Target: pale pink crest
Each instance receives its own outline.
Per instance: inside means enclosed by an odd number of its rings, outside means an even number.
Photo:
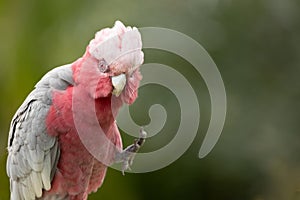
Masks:
[[[95,38],[90,42],[89,47],[89,51],[92,56],[99,60],[103,59],[110,65],[112,70],[116,73],[132,72],[143,63],[143,57],[141,36],[140,33],[136,27],[131,27],[129,26],[125,27],[123,23],[119,21],[116,21],[114,27],[110,28],[106,28],[96,33]]]

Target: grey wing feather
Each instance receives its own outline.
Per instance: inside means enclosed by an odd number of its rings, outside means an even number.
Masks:
[[[10,179],[11,200],[34,200],[41,197],[44,190],[49,190],[51,187],[51,182],[55,173],[60,153],[58,142],[57,138],[49,135],[47,133],[45,120],[52,101],[51,95],[54,90],[65,90],[68,86],[73,85],[72,72],[71,65],[66,65],[54,69],[46,74],[36,85],[34,90],[31,92],[17,111],[13,118],[11,123],[8,141],[7,173]]]

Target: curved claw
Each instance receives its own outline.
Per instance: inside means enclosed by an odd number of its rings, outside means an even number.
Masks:
[[[140,130],[139,138],[135,139],[133,144],[132,144],[125,148],[122,152],[118,153],[115,157],[115,162],[122,162],[122,174],[125,175],[125,171],[127,170],[131,170],[130,167],[133,163],[134,158],[136,154],[144,143],[147,136],[146,130],[145,132],[142,126]]]

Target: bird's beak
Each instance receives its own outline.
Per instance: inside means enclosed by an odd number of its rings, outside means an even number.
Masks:
[[[126,76],[123,72],[122,74],[115,76],[114,76],[111,78],[112,82],[112,84],[114,88],[112,92],[112,94],[113,94],[118,97],[120,95],[124,88],[126,83]]]

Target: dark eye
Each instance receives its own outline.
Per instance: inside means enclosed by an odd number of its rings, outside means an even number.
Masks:
[[[98,69],[99,67],[100,72],[104,73],[109,71],[109,65],[107,63],[103,58],[102,60],[100,60],[98,64]]]

